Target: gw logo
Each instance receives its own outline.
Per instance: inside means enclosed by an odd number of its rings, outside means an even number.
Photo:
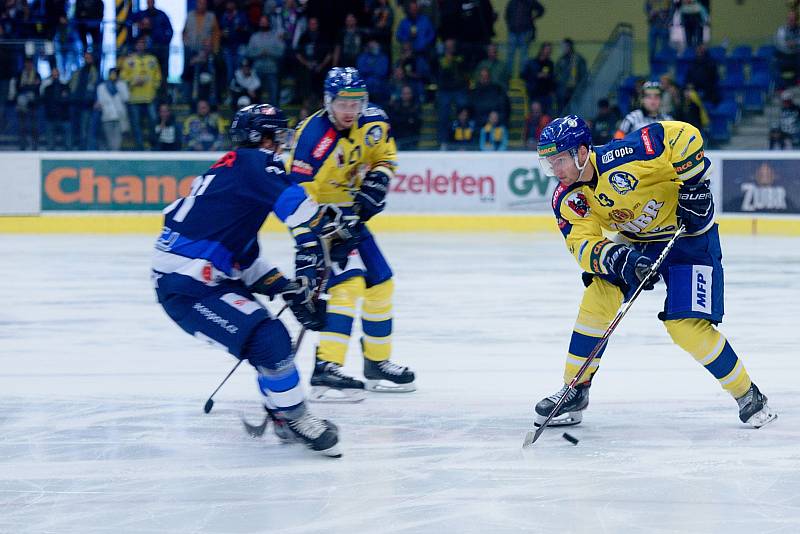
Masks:
[[[522,197],[528,195],[535,189],[542,198],[547,194],[551,181],[550,177],[542,176],[537,168],[517,168],[510,173],[509,178],[509,188],[514,195]]]

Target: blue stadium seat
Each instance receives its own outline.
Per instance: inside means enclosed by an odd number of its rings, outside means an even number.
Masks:
[[[751,79],[745,85],[742,102],[743,110],[750,111],[761,112],[765,109],[766,96],[770,86],[770,77],[768,72],[761,72],[756,74],[751,75]]]
[[[725,61],[726,55],[726,51],[724,47],[720,46],[713,46],[708,49],[708,54],[712,59],[721,64]]]
[[[776,48],[774,45],[763,45],[758,48],[756,53],[756,57],[762,57],[766,58],[771,59],[775,56]]]
[[[716,107],[713,111],[717,114],[724,116],[731,126],[732,125],[739,121],[739,111],[737,101],[730,99],[723,99]]]
[[[729,123],[725,115],[716,111],[709,112],[710,122],[710,129],[709,136],[711,140],[717,143],[723,143],[729,141],[731,136]]]
[[[748,45],[742,45],[735,48],[730,55],[730,58],[748,61],[752,58],[752,48]]]

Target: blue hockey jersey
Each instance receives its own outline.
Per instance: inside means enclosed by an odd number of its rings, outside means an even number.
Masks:
[[[207,171],[194,180],[189,195],[177,200],[164,209],[164,226],[155,246],[152,268],[156,275],[177,274],[184,276],[169,278],[173,290],[192,294],[207,286],[214,286],[225,280],[239,280],[250,287],[274,267],[259,256],[258,232],[271,211],[290,228],[298,241],[316,239],[307,227],[310,220],[317,218],[319,206],[307,197],[304,190],[287,178],[281,156],[265,149],[239,148],[226,154]]]

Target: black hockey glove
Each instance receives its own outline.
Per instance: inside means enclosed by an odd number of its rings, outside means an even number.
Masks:
[[[369,171],[362,181],[360,188],[355,194],[355,208],[362,221],[366,222],[374,216],[383,211],[386,204],[385,200],[388,192],[390,178],[384,172],[376,171]]]
[[[617,245],[608,252],[605,261],[608,271],[618,277],[622,283],[626,303],[632,297],[638,287],[650,272],[654,261],[629,247],[622,245]],[[654,272],[646,281],[643,290],[652,290],[660,278],[659,272]]]
[[[284,300],[292,311],[298,321],[309,330],[318,331],[325,327],[327,306],[325,301],[317,298],[316,291],[316,287],[309,285],[307,277],[300,277],[288,283],[282,294]]]
[[[322,208],[324,213],[320,236],[328,240],[330,259],[332,263],[344,268],[350,253],[357,248],[362,239],[362,233],[363,225],[358,216],[348,211],[344,211],[336,205],[327,205]]]
[[[695,233],[703,229],[710,221],[713,217],[714,207],[713,200],[708,181],[706,180],[694,185],[689,185],[685,184],[680,187],[678,194],[678,203],[676,212],[679,225],[684,225],[688,234]]]
[[[255,293],[266,295],[271,300],[276,296],[282,293],[285,287],[290,283],[277,268],[273,268],[252,285],[249,289]]]

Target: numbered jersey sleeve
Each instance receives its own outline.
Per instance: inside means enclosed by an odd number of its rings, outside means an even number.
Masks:
[[[574,184],[568,187],[559,185],[554,192],[552,205],[559,228],[566,241],[567,248],[584,271],[603,274],[608,274],[604,266],[604,259],[609,250],[616,244],[604,237],[601,225],[592,216],[592,207],[590,203],[592,192],[588,185],[582,184]]]
[[[697,128],[685,122],[673,121],[665,121],[660,123],[664,129],[665,145],[669,151],[669,160],[680,182],[688,184],[695,184],[710,177],[710,161],[705,157],[703,137]]]

